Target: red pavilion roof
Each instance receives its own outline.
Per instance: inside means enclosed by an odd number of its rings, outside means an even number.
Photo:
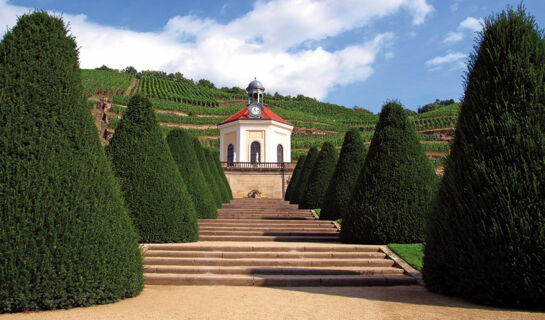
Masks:
[[[292,124],[285,120],[280,117],[273,112],[265,105],[263,105],[263,110],[262,112],[263,118],[248,118],[249,112],[247,105],[239,111],[217,125],[220,125],[239,120],[274,120],[286,124],[293,126]]]

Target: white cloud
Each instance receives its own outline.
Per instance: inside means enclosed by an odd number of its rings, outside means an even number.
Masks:
[[[431,71],[438,71],[443,69],[443,67],[448,66],[450,67],[450,70],[454,70],[464,68],[468,55],[461,52],[452,52],[442,56],[437,56],[429,60],[425,63]]]
[[[468,32],[474,33],[480,31],[482,28],[483,21],[480,17],[479,19],[472,17],[468,17],[462,21],[457,28],[457,32],[451,32],[447,33],[443,41],[443,43],[451,44],[456,43],[464,39]]]
[[[454,3],[453,2],[450,6],[450,10],[453,12],[456,12],[459,8],[459,6],[462,0],[455,0]]]
[[[392,55],[384,52],[391,44],[394,38],[393,33],[376,34],[372,39],[349,45],[336,51],[329,51],[321,47],[304,46],[305,43],[315,43],[346,31],[365,26],[379,19],[399,13],[403,10],[410,14],[414,25],[422,24],[434,9],[426,0],[345,0],[279,0],[267,1],[259,0],[254,3],[253,10],[242,16],[225,24],[191,15],[171,17],[161,32],[138,32],[91,23],[84,15],[63,15],[64,20],[68,22],[80,48],[80,59],[82,68],[94,68],[104,64],[118,69],[131,65],[139,69],[163,70],[169,72],[179,71],[188,77],[196,79],[207,78],[219,86],[243,86],[255,76],[263,82],[269,92],[279,91],[284,94],[300,93],[319,98],[325,97],[329,89],[336,85],[343,85],[367,79],[373,72],[372,64],[378,54]],[[0,0],[0,25],[14,26],[17,16],[30,9],[7,4],[5,0]]]

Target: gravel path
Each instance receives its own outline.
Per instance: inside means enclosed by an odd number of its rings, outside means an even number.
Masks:
[[[65,310],[0,315],[0,319],[48,320],[93,319],[159,319],[163,320],[176,319],[359,319],[492,319],[496,320],[509,319],[545,319],[545,313],[534,313],[521,311],[496,309],[472,304],[462,300],[429,293],[422,286],[386,287],[301,287],[279,288],[252,287],[202,286],[147,286],[140,296],[113,304]]]

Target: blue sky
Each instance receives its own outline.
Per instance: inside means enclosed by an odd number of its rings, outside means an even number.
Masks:
[[[0,0],[0,25],[11,27],[15,24],[17,16],[34,8],[60,13],[70,25],[80,47],[80,63],[83,68],[93,68],[104,64],[118,69],[132,64],[139,70],[147,69],[171,72],[181,71],[187,78],[212,80],[217,86],[244,86],[255,77],[262,81],[268,92],[294,95],[300,93],[325,101],[351,107],[355,105],[378,112],[387,99],[397,99],[406,107],[414,110],[420,106],[438,99],[460,99],[463,94],[463,77],[466,69],[465,64],[474,44],[475,31],[480,29],[480,21],[493,13],[498,13],[509,4],[517,6],[520,1],[484,0],[335,0],[206,1],[134,0],[130,1]],[[524,4],[530,14],[534,15],[539,25],[545,28],[545,0],[525,0]]]

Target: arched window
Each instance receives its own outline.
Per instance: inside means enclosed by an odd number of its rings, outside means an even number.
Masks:
[[[256,141],[255,141],[251,143],[251,163],[256,163],[261,161],[260,150],[260,143]]]
[[[284,162],[284,158],[283,155],[284,154],[283,147],[281,144],[278,144],[277,147],[277,162],[280,163]]]
[[[233,144],[229,144],[227,150],[227,162],[231,163],[234,162],[234,148]]]

